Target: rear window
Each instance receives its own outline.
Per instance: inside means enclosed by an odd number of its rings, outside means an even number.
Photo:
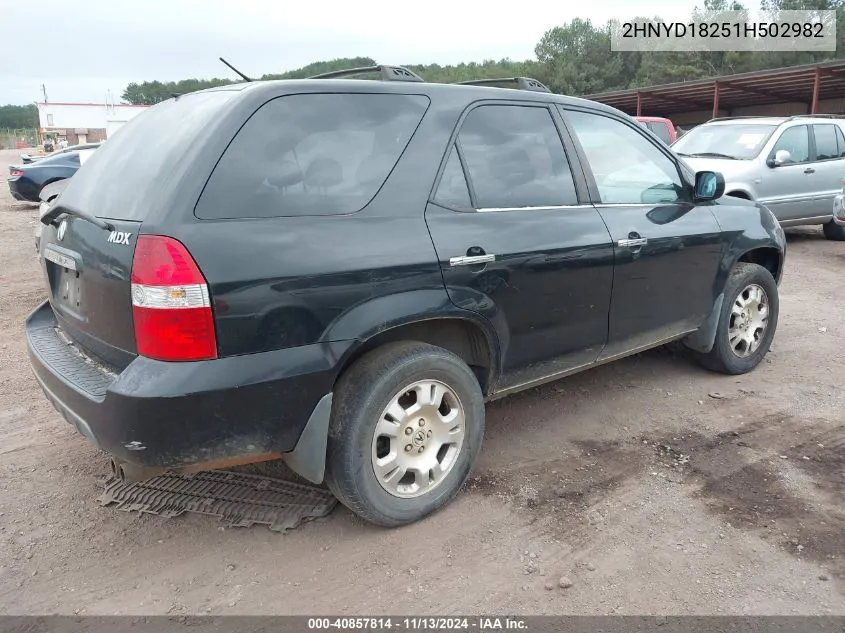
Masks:
[[[671,143],[671,139],[668,128],[666,124],[662,122],[648,122],[648,128],[660,138],[664,143],[669,144]]]
[[[222,90],[189,94],[157,104],[133,118],[98,148],[90,151],[83,168],[76,173],[63,196],[64,201],[99,217],[124,220],[144,221],[149,209],[146,196],[162,187],[168,174],[172,174],[184,154],[185,148],[196,141],[220,112],[222,107],[236,92]]]
[[[384,183],[413,135],[429,104],[428,98],[420,95],[368,94],[333,94],[290,95],[277,98],[265,104],[252,115],[227,148],[213,172],[197,204],[196,215],[203,219],[256,218],[354,213],[367,205]]]

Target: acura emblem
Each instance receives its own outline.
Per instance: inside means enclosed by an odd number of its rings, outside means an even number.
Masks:
[[[60,224],[57,231],[57,240],[60,241],[62,240],[65,234],[67,227],[67,221],[63,220]]]

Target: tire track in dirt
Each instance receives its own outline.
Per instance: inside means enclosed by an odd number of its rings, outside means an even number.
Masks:
[[[762,539],[776,544],[795,558],[814,561],[829,570],[836,579],[845,580],[845,512],[842,508],[842,500],[845,495],[845,425],[840,421],[798,418],[778,411],[754,419],[733,430],[707,437],[695,432],[654,439],[660,463],[687,476],[696,489],[694,495],[702,500],[710,512],[721,515],[731,526],[755,533]],[[812,483],[812,488],[796,489],[791,480],[789,468],[805,472]]]

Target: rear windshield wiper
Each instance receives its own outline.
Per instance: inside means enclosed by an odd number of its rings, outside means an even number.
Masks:
[[[50,209],[41,216],[40,221],[46,225],[56,225],[56,218],[65,214],[80,218],[106,231],[113,231],[115,226],[92,215],[80,210],[58,202],[55,206]]]
[[[738,160],[738,158],[734,156],[721,153],[713,152],[700,152],[702,153],[686,154],[681,153],[680,155],[698,158],[710,157],[715,158],[721,158],[733,160]]]

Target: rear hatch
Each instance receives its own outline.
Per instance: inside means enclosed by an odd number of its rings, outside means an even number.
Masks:
[[[54,224],[43,227],[39,249],[50,303],[57,318],[62,336],[90,355],[119,370],[125,368],[137,354],[132,301],[132,266],[136,243],[145,221],[155,213],[157,227],[167,215],[167,193],[178,186],[186,147],[197,142],[233,92],[215,91],[182,96],[157,105],[137,116],[94,152],[72,179],[56,203],[57,211],[64,212],[56,217]],[[86,219],[83,214],[106,221],[108,230]]]

